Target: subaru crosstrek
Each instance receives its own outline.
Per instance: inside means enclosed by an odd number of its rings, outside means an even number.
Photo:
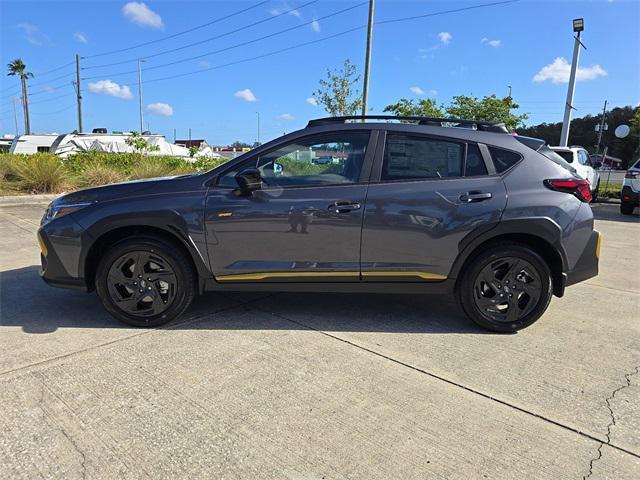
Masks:
[[[340,117],[312,120],[305,128],[272,141],[205,173],[115,184],[70,193],[54,200],[45,213],[38,236],[42,251],[42,278],[51,285],[96,291],[104,306],[115,318],[135,326],[158,326],[181,315],[199,292],[216,291],[394,292],[415,295],[442,293],[456,295],[467,317],[493,331],[515,331],[531,325],[545,312],[553,294],[561,298],[566,287],[597,275],[600,237],[593,227],[589,184],[541,140],[511,135],[501,124],[451,119],[376,116],[372,117]],[[336,161],[320,163],[313,160],[329,154]]]

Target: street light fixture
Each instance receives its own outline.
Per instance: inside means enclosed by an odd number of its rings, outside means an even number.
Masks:
[[[573,19],[573,31],[577,33],[580,32],[584,31],[584,20],[583,18]]]

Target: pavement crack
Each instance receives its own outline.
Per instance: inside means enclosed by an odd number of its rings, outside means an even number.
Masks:
[[[608,434],[606,442],[599,438],[587,432],[535,412],[469,386],[462,384],[438,374],[429,371],[372,349],[349,340],[287,317],[283,315],[260,308],[252,305],[250,308],[266,313],[344,343],[392,362],[469,392],[484,398],[556,426],[572,432],[592,441],[602,444],[605,443],[612,448],[632,456],[636,458],[640,458],[640,453],[635,452],[618,445],[610,443]],[[618,389],[609,397],[609,401],[614,397],[616,393],[630,385],[630,377],[636,374],[640,367],[636,367],[635,371],[625,376],[627,383]],[[610,426],[607,433],[609,434]]]
[[[589,461],[589,471],[583,478],[583,480],[590,478],[593,473],[593,465],[602,458],[602,449],[605,444],[611,446],[611,430],[616,424],[616,416],[611,404],[617,393],[631,386],[631,377],[638,374],[640,371],[640,366],[636,366],[633,372],[625,374],[625,384],[617,388],[604,400],[609,413],[610,419],[609,423],[607,424],[605,436],[606,436],[606,442],[600,442],[596,456]]]

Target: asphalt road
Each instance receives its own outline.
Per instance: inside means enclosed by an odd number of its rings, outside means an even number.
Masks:
[[[0,478],[187,478],[314,479],[547,478],[640,479],[640,217],[621,217],[615,205],[596,205],[597,227],[604,234],[600,276],[570,288],[563,299],[554,298],[546,315],[532,327],[512,336],[484,333],[464,318],[449,299],[384,295],[292,294],[212,294],[198,300],[180,323],[154,330],[129,329],[106,315],[95,296],[47,287],[38,277],[39,254],[35,233],[44,205],[0,206]]]

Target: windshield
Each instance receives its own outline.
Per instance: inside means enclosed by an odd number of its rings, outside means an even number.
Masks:
[[[540,147],[537,151],[555,163],[561,166],[571,172],[576,174],[576,170],[566,161],[564,154],[572,155],[572,151],[558,151],[552,150],[549,146],[545,144]]]

